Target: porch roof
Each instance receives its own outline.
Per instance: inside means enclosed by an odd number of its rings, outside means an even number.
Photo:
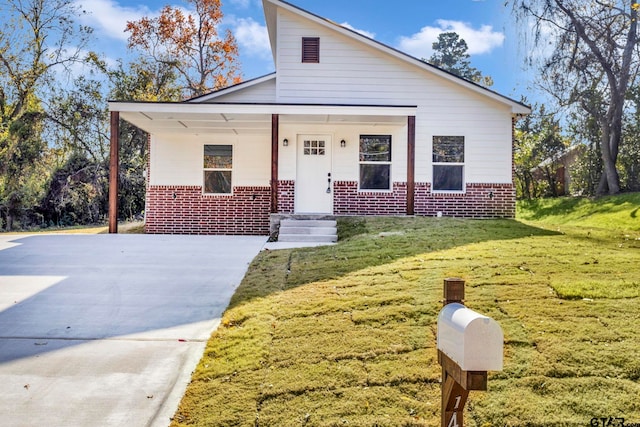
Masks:
[[[108,110],[119,113],[121,118],[150,134],[218,134],[222,133],[249,134],[271,132],[272,115],[277,113],[281,124],[295,123],[332,124],[403,125],[407,123],[407,116],[416,116],[417,106],[344,105],[275,104],[208,103],[174,103],[130,102],[110,101]]]

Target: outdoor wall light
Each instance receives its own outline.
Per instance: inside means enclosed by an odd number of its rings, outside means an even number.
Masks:
[[[286,146],[284,147],[288,146],[289,141],[287,141],[289,140],[285,138],[283,141],[283,146]]]
[[[343,138],[340,142],[340,146],[343,148],[346,147],[346,142]]]

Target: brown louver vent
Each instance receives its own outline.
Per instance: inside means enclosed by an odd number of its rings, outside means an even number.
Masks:
[[[320,45],[320,39],[317,37],[302,37],[302,63],[319,63]]]

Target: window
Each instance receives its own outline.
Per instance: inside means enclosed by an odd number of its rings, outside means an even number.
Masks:
[[[360,153],[359,157],[360,165],[360,190],[391,190],[391,135],[360,135]]]
[[[215,194],[231,194],[232,190],[232,154],[233,150],[231,145],[204,145],[204,193]]]
[[[433,136],[433,191],[464,191],[464,136]]]
[[[320,39],[317,37],[302,37],[302,63],[320,63]]]
[[[321,140],[305,140],[303,150],[304,155],[317,156],[324,156],[326,152],[326,142]]]

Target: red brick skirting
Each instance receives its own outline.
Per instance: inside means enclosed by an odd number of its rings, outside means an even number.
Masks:
[[[415,198],[415,214],[421,216],[435,216],[440,212],[444,216],[478,218],[515,218],[515,187],[511,184],[467,184],[465,193],[458,194],[452,193],[431,193],[431,185],[427,183],[416,183]],[[340,181],[334,183],[334,215],[406,215],[407,188],[406,183],[394,183],[392,192],[359,192],[357,181]]]
[[[443,193],[431,193],[431,183],[416,183],[416,192],[415,215],[434,216],[441,212],[443,216],[475,218],[515,218],[516,193],[515,188],[512,184],[467,184],[465,193],[461,194]]]
[[[147,193],[146,232],[152,234],[218,234],[241,235],[269,235],[270,187],[234,187],[232,196],[221,196],[203,195],[201,186],[150,186]]]
[[[293,214],[295,209],[294,205],[295,201],[295,181],[291,180],[282,180],[278,182],[278,213],[287,214]]]
[[[406,215],[407,190],[406,183],[394,183],[392,192],[371,191],[358,192],[358,183],[354,181],[338,181],[334,183],[334,215]]]
[[[152,234],[219,234],[242,235],[269,235],[271,190],[269,186],[261,187],[234,187],[234,194],[227,196],[203,195],[201,186],[149,186],[147,193],[146,232]],[[467,184],[465,194],[431,193],[429,183],[416,183],[415,200],[415,214],[421,216],[435,216],[440,212],[444,216],[479,218],[515,218],[515,187],[510,184]],[[406,215],[407,183],[394,183],[392,192],[359,192],[357,181],[339,181],[334,183],[334,215]],[[289,214],[294,213],[295,181],[278,181],[278,213]]]

